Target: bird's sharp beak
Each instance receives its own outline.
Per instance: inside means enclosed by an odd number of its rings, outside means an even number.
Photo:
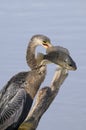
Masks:
[[[46,49],[53,46],[52,44],[47,42],[48,43],[43,43],[43,45]]]

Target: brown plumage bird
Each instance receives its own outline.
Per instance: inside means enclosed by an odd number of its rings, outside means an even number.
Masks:
[[[68,70],[76,70],[77,68],[75,61],[74,61],[70,55],[69,51],[68,50],[68,49],[58,46],[53,46],[47,49],[47,54],[43,55],[45,54],[39,53],[38,54],[38,61],[43,60],[48,60],[48,63],[49,61],[58,65]]]
[[[30,71],[25,72],[21,72],[12,77],[2,89],[0,92],[0,130],[17,130],[20,125],[25,119],[30,109],[34,98],[42,82],[44,81],[46,73],[46,65],[45,61],[38,64],[35,56],[35,50],[38,45],[42,45],[43,46],[47,49],[48,47],[52,46],[49,38],[43,35],[36,35],[31,38],[31,39],[28,46],[27,53],[26,57],[28,65],[29,65],[32,70]]]

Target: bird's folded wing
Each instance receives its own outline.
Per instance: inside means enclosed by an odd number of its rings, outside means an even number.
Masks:
[[[17,122],[18,121],[21,114],[23,110],[24,105],[26,98],[26,93],[24,89],[20,89],[16,94],[8,103],[3,109],[1,113],[0,114],[0,130],[3,130],[12,124]]]

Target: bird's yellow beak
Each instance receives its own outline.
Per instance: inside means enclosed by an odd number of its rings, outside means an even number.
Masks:
[[[43,45],[46,49],[53,46],[50,42],[45,42],[47,43],[43,43]]]

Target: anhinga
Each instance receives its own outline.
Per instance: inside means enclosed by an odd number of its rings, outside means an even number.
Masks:
[[[37,61],[35,55],[35,50],[38,45],[42,45],[43,46],[47,49],[47,48],[52,46],[50,42],[49,38],[43,35],[36,35],[31,38],[31,39],[28,46],[26,58],[28,64],[32,70],[27,72],[21,72],[12,77],[2,89],[0,92],[0,130],[17,130],[21,123],[25,120],[26,116],[27,116],[32,104],[34,98],[41,84],[44,80],[46,73],[46,62],[44,61],[37,64]]]

